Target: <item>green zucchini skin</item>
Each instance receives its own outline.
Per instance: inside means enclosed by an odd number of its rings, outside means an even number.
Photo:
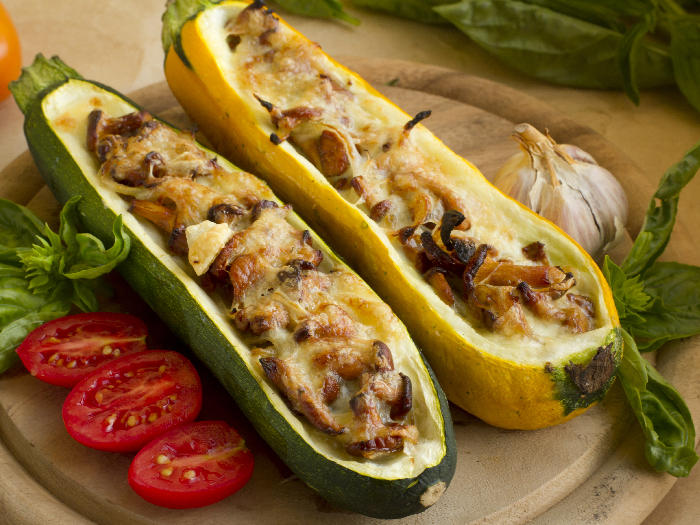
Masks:
[[[431,487],[448,486],[456,467],[456,444],[447,400],[427,362],[421,357],[437,392],[444,424],[446,452],[439,464],[425,470],[415,478],[384,480],[370,477],[344,467],[320,454],[296,432],[283,415],[276,410],[231,343],[218,329],[204,309],[190,293],[185,285],[150,251],[133,231],[125,227],[131,238],[130,256],[117,268],[127,281],[180,339],[188,345],[224,386],[263,438],[298,477],[329,502],[339,507],[377,518],[400,518],[426,510],[421,498]],[[97,192],[86,179],[82,170],[51,127],[43,112],[42,101],[51,92],[65,82],[59,82],[42,91],[27,108],[24,130],[31,154],[48,187],[62,204],[75,195],[83,195],[78,207],[84,227],[106,243],[111,241],[111,226],[116,216],[113,210],[105,206]],[[113,93],[138,108],[137,104],[108,87],[96,82],[91,83]]]

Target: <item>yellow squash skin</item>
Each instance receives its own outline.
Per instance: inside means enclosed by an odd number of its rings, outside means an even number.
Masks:
[[[219,152],[245,169],[261,175],[282,198],[293,204],[295,209],[387,301],[407,327],[427,358],[449,400],[488,423],[502,428],[519,429],[538,429],[562,423],[581,413],[603,396],[614,380],[614,373],[604,387],[588,396],[581,396],[562,369],[569,362],[587,364],[600,346],[611,342],[616,366],[622,354],[619,322],[611,292],[601,272],[587,254],[558,228],[510,198],[506,204],[517,208],[516,213],[526,221],[541,221],[539,228],[554,236],[569,251],[579,250],[578,256],[601,290],[600,302],[607,310],[605,323],[610,329],[597,345],[553,363],[560,373],[546,372],[544,364],[535,366],[493,355],[462,335],[455,327],[463,319],[446,311],[447,307],[416,271],[402,260],[384,232],[363,211],[345,201],[315,168],[303,157],[271,143],[268,133],[261,129],[251,108],[230,86],[199,28],[196,15],[183,24],[179,36],[179,43],[189,65],[185,63],[172,44],[166,51],[165,74],[172,91],[189,116],[194,120]],[[469,177],[476,177],[478,184],[490,185],[470,162],[460,159]],[[355,74],[353,81],[383,100],[388,100]],[[457,156],[440,142],[446,156]],[[348,70],[332,60],[333,68]]]

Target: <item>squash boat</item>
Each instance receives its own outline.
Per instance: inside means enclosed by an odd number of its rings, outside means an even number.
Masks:
[[[500,193],[468,162],[452,152],[419,122],[430,115],[429,110],[411,117],[278,18],[258,0],[251,4],[233,1],[174,0],[164,14],[165,75],[179,102],[219,152],[262,177],[284,198],[340,253],[394,309],[425,353],[448,399],[492,425],[531,430],[565,422],[602,398],[614,380],[622,351],[619,322],[610,290],[592,259],[558,228]]]
[[[11,89],[26,118],[25,131],[32,156],[52,191],[62,203],[74,195],[83,195],[78,207],[87,229],[106,240],[115,217],[121,214],[132,245],[130,256],[120,267],[121,273],[173,330],[218,377],[260,433],[297,476],[333,504],[371,516],[394,519],[424,510],[440,498],[455,472],[456,452],[447,401],[405,328],[389,308],[285,205],[278,201],[264,182],[224,161],[195,142],[190,133],[177,131],[105,86],[85,80],[59,60],[38,57]]]

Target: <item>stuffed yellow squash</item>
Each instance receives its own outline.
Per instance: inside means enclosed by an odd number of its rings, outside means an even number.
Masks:
[[[397,312],[425,353],[449,399],[490,424],[507,428],[534,429],[565,422],[602,398],[614,380],[622,351],[619,323],[611,292],[593,260],[558,228],[495,190],[469,162],[454,154],[420,123],[431,111],[408,116],[356,75],[326,56],[317,45],[293,30],[258,0],[250,4],[232,1],[174,0],[164,15],[165,70],[169,85],[185,110],[221,153],[262,176],[309,221]]]

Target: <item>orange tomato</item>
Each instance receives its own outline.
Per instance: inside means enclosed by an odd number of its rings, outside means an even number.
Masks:
[[[0,2],[0,102],[10,95],[8,88],[8,83],[18,78],[20,73],[21,63],[21,58],[20,45],[18,37],[9,15]]]

